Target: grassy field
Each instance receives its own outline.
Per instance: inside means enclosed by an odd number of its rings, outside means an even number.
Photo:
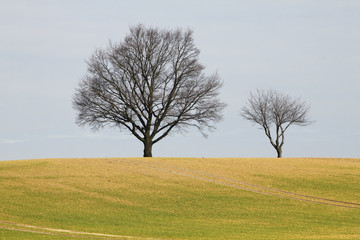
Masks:
[[[56,239],[227,239],[360,239],[360,159],[272,159],[245,159],[153,158],[149,159],[137,158],[122,159],[49,159],[0,162],[0,239]]]

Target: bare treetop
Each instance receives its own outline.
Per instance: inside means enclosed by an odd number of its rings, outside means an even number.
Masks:
[[[263,90],[257,90],[256,94],[251,93],[246,106],[242,108],[241,115],[246,119],[261,126],[273,147],[275,148],[278,154],[278,158],[282,156],[282,148],[285,138],[284,134],[290,125],[306,126],[312,123],[308,116],[310,106],[301,100],[300,98],[294,99],[289,96],[276,91],[270,90],[265,91]],[[273,126],[275,129],[275,140],[271,132]]]
[[[146,28],[142,25],[130,27],[130,32],[121,43],[110,43],[106,50],[96,50],[88,62],[88,73],[81,82],[73,100],[73,106],[78,112],[77,124],[82,125],[89,125],[94,129],[98,129],[108,125],[128,130],[138,139],[144,143],[144,156],[151,156],[152,145],[165,137],[172,131],[181,131],[190,126],[194,127],[204,134],[206,129],[213,129],[216,123],[222,119],[222,111],[226,104],[219,102],[218,94],[222,84],[217,74],[207,76],[202,73],[204,66],[198,62],[198,56],[200,52],[194,45],[193,34],[191,30],[183,31],[179,29],[175,30],[160,30],[156,28]]]

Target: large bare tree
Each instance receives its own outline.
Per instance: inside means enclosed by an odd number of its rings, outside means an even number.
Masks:
[[[308,117],[310,106],[300,99],[294,99],[289,96],[273,90],[257,90],[256,94],[251,93],[246,106],[242,108],[241,115],[246,119],[261,126],[270,141],[271,145],[276,149],[278,159],[282,157],[282,150],[285,140],[285,132],[291,125],[306,126],[312,123]]]
[[[161,30],[157,28],[148,28],[142,25],[130,27],[130,33],[119,43],[109,43],[108,49],[96,50],[87,62],[88,68],[87,74],[80,83],[73,98],[73,107],[78,113],[76,121],[78,125],[89,125],[95,130],[107,126],[116,127],[127,130],[144,144],[144,157],[152,157],[152,146],[164,138],[171,132],[184,130],[188,127],[195,127],[206,137],[205,130],[210,130],[214,128],[216,123],[222,119],[222,111],[226,105],[219,100],[219,91],[222,85],[220,78],[216,73],[207,77],[203,72],[205,67],[198,62],[199,49],[195,47],[192,30],[184,31],[180,29],[172,30]]]

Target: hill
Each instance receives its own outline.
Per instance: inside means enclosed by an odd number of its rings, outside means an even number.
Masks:
[[[44,159],[0,162],[0,239],[248,239],[360,239],[360,159],[321,159],[317,158],[281,159],[249,159],[149,158],[121,158],[117,159]]]

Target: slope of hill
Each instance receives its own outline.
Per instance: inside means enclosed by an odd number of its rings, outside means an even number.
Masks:
[[[0,162],[0,239],[247,239],[360,239],[360,159],[253,159],[148,158],[120,158],[118,159],[47,159]]]

